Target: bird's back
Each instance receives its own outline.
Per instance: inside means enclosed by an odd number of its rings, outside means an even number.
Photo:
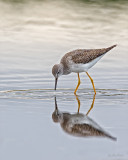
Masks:
[[[69,134],[74,136],[85,137],[107,137],[111,139],[115,140],[117,139],[106,132],[95,122],[90,118],[87,116],[83,114],[71,114],[63,113],[63,120],[61,124],[61,126],[65,132]]]
[[[67,63],[73,63],[71,62],[79,64],[80,63],[85,64],[92,61],[93,60],[103,55],[109,51],[113,48],[117,46],[115,45],[112,46],[107,48],[97,49],[78,49],[67,53],[62,57],[61,62],[62,63],[66,66],[66,67],[69,67],[65,65],[69,64]]]

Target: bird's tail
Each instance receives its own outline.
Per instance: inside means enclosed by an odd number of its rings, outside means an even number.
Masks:
[[[104,135],[114,141],[117,141],[117,138],[110,135],[111,134],[106,133],[106,135]]]
[[[107,48],[106,47],[106,52],[107,52],[117,46],[118,45],[113,45],[111,46]]]
[[[104,55],[105,54],[113,48],[117,46],[116,45],[112,45],[114,46],[111,46],[107,48],[97,49],[96,51],[98,56]]]

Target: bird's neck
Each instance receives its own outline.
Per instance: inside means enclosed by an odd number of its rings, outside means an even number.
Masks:
[[[68,67],[64,64],[62,63],[60,63],[62,70],[63,74],[61,75],[66,75],[70,73],[71,73],[71,72]]]
[[[61,62],[59,65],[61,69],[62,75],[64,74],[64,66]]]

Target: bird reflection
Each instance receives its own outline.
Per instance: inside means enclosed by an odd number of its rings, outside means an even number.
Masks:
[[[105,137],[109,138],[113,140],[116,140],[116,138],[112,136],[100,127],[95,121],[88,117],[89,112],[90,112],[93,107],[95,99],[95,95],[94,94],[93,100],[91,106],[89,110],[86,114],[79,113],[80,107],[80,101],[77,95],[76,94],[76,99],[78,103],[78,109],[77,113],[73,114],[71,114],[68,112],[62,112],[58,110],[56,96],[55,99],[55,110],[52,115],[52,118],[54,122],[59,122],[63,130],[67,133],[73,136],[84,137]]]

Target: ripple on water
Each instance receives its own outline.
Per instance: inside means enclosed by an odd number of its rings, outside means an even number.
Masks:
[[[48,100],[53,99],[56,95],[59,99],[64,100],[70,100],[74,99],[74,89],[59,89],[56,91],[55,91],[52,89],[28,89],[26,90],[12,90],[0,91],[0,98],[4,98],[11,99],[11,98],[16,99],[39,99]],[[96,99],[103,99],[118,100],[127,100],[128,98],[128,90],[114,89],[97,89]],[[79,89],[78,94],[78,95],[81,99],[82,100],[88,99],[92,99],[93,91],[94,90],[88,89]]]

